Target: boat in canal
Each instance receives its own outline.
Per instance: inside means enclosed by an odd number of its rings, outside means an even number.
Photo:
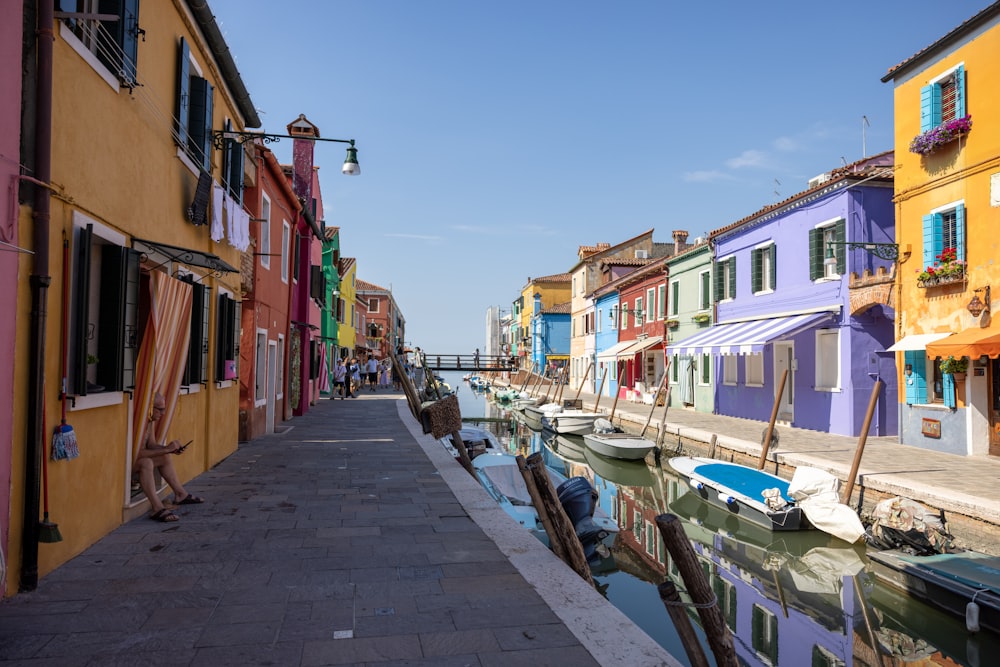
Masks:
[[[543,416],[541,420],[543,427],[560,434],[585,435],[593,432],[595,420],[605,417],[604,413],[570,409],[565,409]]]
[[[562,460],[569,463],[586,465],[585,451],[586,449],[580,436],[564,435],[559,434],[549,431],[545,431],[543,437],[544,445],[557,457]]]
[[[495,435],[486,429],[470,425],[464,425],[459,432],[471,459],[485,453],[505,453]],[[456,460],[460,460],[458,451],[454,444],[450,435],[438,439],[444,447]]]
[[[649,468],[644,461],[632,461],[615,458],[609,458],[597,453],[592,448],[584,448],[583,453],[587,464],[595,475],[606,481],[619,486],[628,487],[650,487],[655,484],[655,480]]]
[[[647,454],[655,448],[655,442],[646,438],[626,433],[615,432],[605,433],[595,432],[583,434],[583,441],[589,449],[605,457],[632,461],[644,459]]]
[[[966,619],[968,632],[977,632],[981,627],[1000,634],[1000,558],[973,551],[927,555],[913,555],[899,549],[869,552],[875,575],[888,584],[917,597],[941,609]]]

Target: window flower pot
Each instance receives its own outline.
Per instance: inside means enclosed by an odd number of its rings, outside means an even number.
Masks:
[[[910,143],[909,150],[914,153],[926,156],[966,134],[971,130],[971,114],[966,116],[949,120],[915,137]]]

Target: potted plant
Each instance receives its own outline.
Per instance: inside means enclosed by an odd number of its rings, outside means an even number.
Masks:
[[[909,150],[914,153],[926,156],[934,152],[939,148],[968,133],[972,127],[971,114],[966,116],[949,120],[915,137],[909,145]]]
[[[964,357],[956,359],[952,356],[941,361],[940,368],[942,374],[949,374],[955,376],[955,379],[962,379],[966,375],[968,364],[968,359]]]
[[[709,322],[711,318],[710,313],[698,313],[693,316],[692,319],[695,322],[700,324]]]
[[[669,328],[675,328],[680,325],[679,324],[679,320],[675,319],[668,319],[666,322],[666,326]]]
[[[917,272],[918,287],[926,288],[932,286],[960,282],[965,279],[966,262],[958,258],[956,249],[951,247],[943,249],[940,254],[936,255],[934,263]]]

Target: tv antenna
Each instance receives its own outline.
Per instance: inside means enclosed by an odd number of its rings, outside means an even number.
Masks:
[[[866,128],[870,126],[869,122],[866,115],[862,115],[862,158],[867,158],[866,147]]]
[[[774,180],[775,185],[775,189],[773,192],[774,196],[775,194],[776,199],[780,199],[780,193],[778,189],[781,185],[781,183],[776,177]]]

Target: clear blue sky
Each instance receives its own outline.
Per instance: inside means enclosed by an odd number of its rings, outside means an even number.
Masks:
[[[344,147],[330,143],[316,146],[327,224],[341,227],[342,254],[358,258],[358,277],[391,289],[407,320],[407,340],[430,352],[469,353],[485,344],[485,311],[491,305],[509,307],[529,278],[568,271],[577,261],[577,246],[619,242],[653,227],[655,241],[670,242],[672,229],[686,229],[693,237],[728,224],[806,188],[807,179],[838,166],[893,147],[892,86],[879,81],[889,68],[923,49],[989,5],[988,0],[876,0],[817,3],[789,0],[762,2],[391,0],[209,0],[266,131],[280,133],[301,113],[318,125],[324,137],[357,140],[361,177],[340,176]],[[291,141],[271,145],[282,162],[290,162]]]

